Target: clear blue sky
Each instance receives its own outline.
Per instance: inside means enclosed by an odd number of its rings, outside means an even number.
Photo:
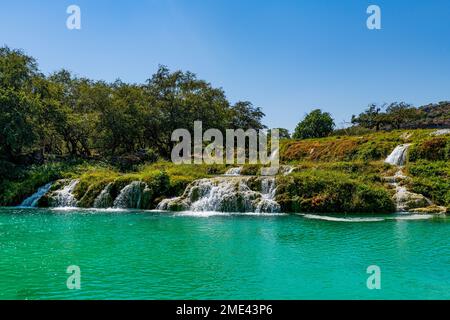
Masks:
[[[372,102],[404,101],[418,105],[450,99],[450,1],[443,0],[425,1],[392,0],[384,1],[344,0],[340,1],[322,0],[297,1],[269,0],[149,0],[145,1],[105,0],[34,0],[14,0],[0,3],[0,44],[23,49],[38,60],[41,70],[46,74],[64,67],[81,76],[110,81],[120,78],[125,81],[142,83],[154,73],[160,63],[172,69],[189,70],[218,87],[222,87],[231,101],[248,100],[261,107],[266,114],[265,123],[272,127],[284,127],[291,130],[306,113],[316,107],[331,112],[339,125]],[[370,3],[380,5],[382,12],[382,30],[371,31],[366,28],[366,9]],[[78,31],[66,29],[66,7],[71,4],[79,5],[82,13],[82,29]]]

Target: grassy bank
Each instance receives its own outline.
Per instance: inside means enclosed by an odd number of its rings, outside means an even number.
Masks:
[[[280,150],[281,162],[296,167],[289,176],[278,175],[277,180],[277,200],[285,212],[327,212],[331,213],[348,212],[382,213],[393,212],[395,208],[392,199],[393,192],[382,178],[392,176],[398,169],[383,162],[386,156],[398,145],[404,143],[411,143],[405,172],[411,178],[405,183],[410,191],[422,194],[438,205],[450,207],[450,135],[442,136],[429,135],[435,130],[399,130],[399,131],[372,133],[359,136],[333,136],[320,139],[294,140],[282,140]],[[106,186],[110,185],[113,196],[132,181],[143,181],[148,187],[150,196],[148,207],[153,209],[161,199],[180,195],[189,183],[197,179],[216,176],[224,173],[228,167],[224,165],[175,165],[169,162],[159,162],[141,165],[131,172],[122,172],[112,165],[100,162],[76,161],[65,161],[24,168],[18,173],[15,179],[3,180],[0,185],[0,205],[16,205],[32,194],[41,186],[51,181],[62,179],[79,179],[74,194],[80,207],[92,207],[95,199]],[[241,173],[245,175],[259,175],[260,165],[245,165]],[[47,204],[43,198],[41,205]]]

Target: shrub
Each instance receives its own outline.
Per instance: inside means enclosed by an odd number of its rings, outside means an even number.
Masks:
[[[413,145],[409,153],[409,161],[417,161],[421,159],[438,161],[436,160],[449,160],[448,153],[448,145],[450,144],[450,140],[443,137],[435,137],[424,141],[416,145]]]
[[[388,191],[381,187],[368,183],[364,183],[352,178],[348,175],[343,173],[332,171],[322,170],[318,171],[314,170],[308,170],[303,172],[295,173],[288,177],[279,177],[276,200],[280,203],[282,210],[288,212],[342,213],[340,212],[359,213],[386,213],[395,211],[395,206]]]
[[[295,129],[293,136],[294,139],[301,139],[316,138],[325,137],[329,135],[333,130],[335,126],[334,121],[329,113],[323,112],[319,109],[317,109],[312,111],[306,116],[304,120],[299,123]]]
[[[412,178],[408,185],[411,191],[422,194],[430,199],[435,203],[439,205],[450,205],[450,163],[447,161],[432,161],[420,160],[411,164],[408,167],[408,172]]]

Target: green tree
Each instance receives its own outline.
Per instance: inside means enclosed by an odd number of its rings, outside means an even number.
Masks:
[[[0,50],[0,156],[8,161],[13,161],[26,150],[32,150],[38,137],[36,126],[37,115],[40,108],[40,101],[33,93],[33,79],[40,76],[37,71],[36,63],[34,59],[26,55],[22,51],[16,50],[12,50],[7,47],[2,47]]]
[[[180,71],[170,72],[168,68],[164,66],[160,66],[158,70],[147,83],[146,90],[148,96],[148,120],[146,123],[145,136],[148,141],[152,141],[158,151],[166,158],[170,157],[170,153],[174,144],[171,140],[171,135],[174,130],[180,128],[186,129],[193,133],[194,120],[202,121],[204,130],[211,128],[216,128],[220,130],[225,130],[228,126],[230,122],[230,107],[223,90],[214,88],[208,83],[202,80],[197,79],[193,73]]]
[[[232,116],[231,121],[231,128],[234,129],[244,129],[242,130],[253,129],[258,130],[266,128],[266,126],[262,124],[262,119],[265,115],[259,107],[254,107],[251,102],[245,101],[240,101],[231,107],[231,112]]]
[[[109,103],[103,105],[100,109],[100,120],[97,129],[99,133],[99,145],[104,154],[112,155],[136,152],[139,149],[144,149],[146,145],[144,138],[145,124],[145,120],[147,117],[147,110],[145,92],[140,86],[126,84],[121,81],[116,81],[112,86],[112,95]]]
[[[335,126],[334,121],[329,113],[323,112],[319,109],[315,109],[308,114],[297,126],[294,132],[293,137],[295,139],[299,139],[316,138],[328,136],[333,130]]]
[[[0,48],[0,87],[5,88],[11,88],[15,90],[24,89],[31,90],[31,80],[38,75],[37,63],[36,63],[35,59],[27,55],[22,50],[13,50],[6,46]]]
[[[404,102],[399,103],[395,102],[389,105],[386,110],[386,122],[390,124],[393,128],[397,129],[401,128],[403,124],[416,120],[420,117],[420,113],[416,108],[411,105]]]
[[[52,99],[56,104],[54,116],[58,121],[54,123],[55,129],[62,138],[65,144],[64,149],[72,156],[90,156],[94,145],[98,140],[98,133],[96,129],[98,121],[100,109],[108,105],[110,97],[110,88],[105,82],[94,82],[87,79],[80,79],[73,77],[68,71],[62,70],[48,77],[53,86],[52,95]]]
[[[290,139],[291,137],[291,136],[288,129],[282,128],[273,128],[279,130],[279,138],[282,139]],[[271,135],[271,130],[273,129],[269,129],[267,133],[268,137],[269,136]]]
[[[365,111],[361,113],[357,116],[353,115],[351,120],[352,124],[361,126],[361,127],[370,129],[374,129],[378,132],[380,129],[387,121],[385,113],[381,112],[384,106],[379,106],[376,104],[370,104]]]

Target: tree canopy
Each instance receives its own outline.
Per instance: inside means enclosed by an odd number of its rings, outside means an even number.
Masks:
[[[319,109],[315,109],[308,114],[306,116],[297,126],[293,134],[293,138],[297,139],[318,138],[327,136],[332,133],[335,126],[334,120],[328,112],[323,112]]]
[[[393,102],[395,103],[379,105],[375,104],[370,104],[365,111],[361,113],[357,116],[353,115],[351,120],[354,125],[358,125],[365,128],[378,130],[383,129],[399,129],[409,122],[419,119],[421,115],[421,111],[404,102]],[[384,108],[386,112],[382,112]]]
[[[63,157],[103,157],[112,158],[126,154],[150,152],[164,158],[169,158],[172,147],[171,134],[175,129],[184,128],[193,132],[194,121],[200,120],[203,124],[203,129],[216,128],[224,132],[226,128],[259,129],[265,128],[262,122],[264,114],[259,107],[255,107],[249,101],[239,101],[231,105],[222,89],[213,87],[210,83],[199,79],[191,72],[176,71],[172,72],[165,66],[159,66],[158,70],[143,84],[130,84],[118,80],[112,83],[77,77],[63,69],[47,76],[39,72],[36,60],[21,51],[3,47],[0,51],[0,153],[0,161],[12,163],[20,163],[37,154],[41,158],[46,154]]]

